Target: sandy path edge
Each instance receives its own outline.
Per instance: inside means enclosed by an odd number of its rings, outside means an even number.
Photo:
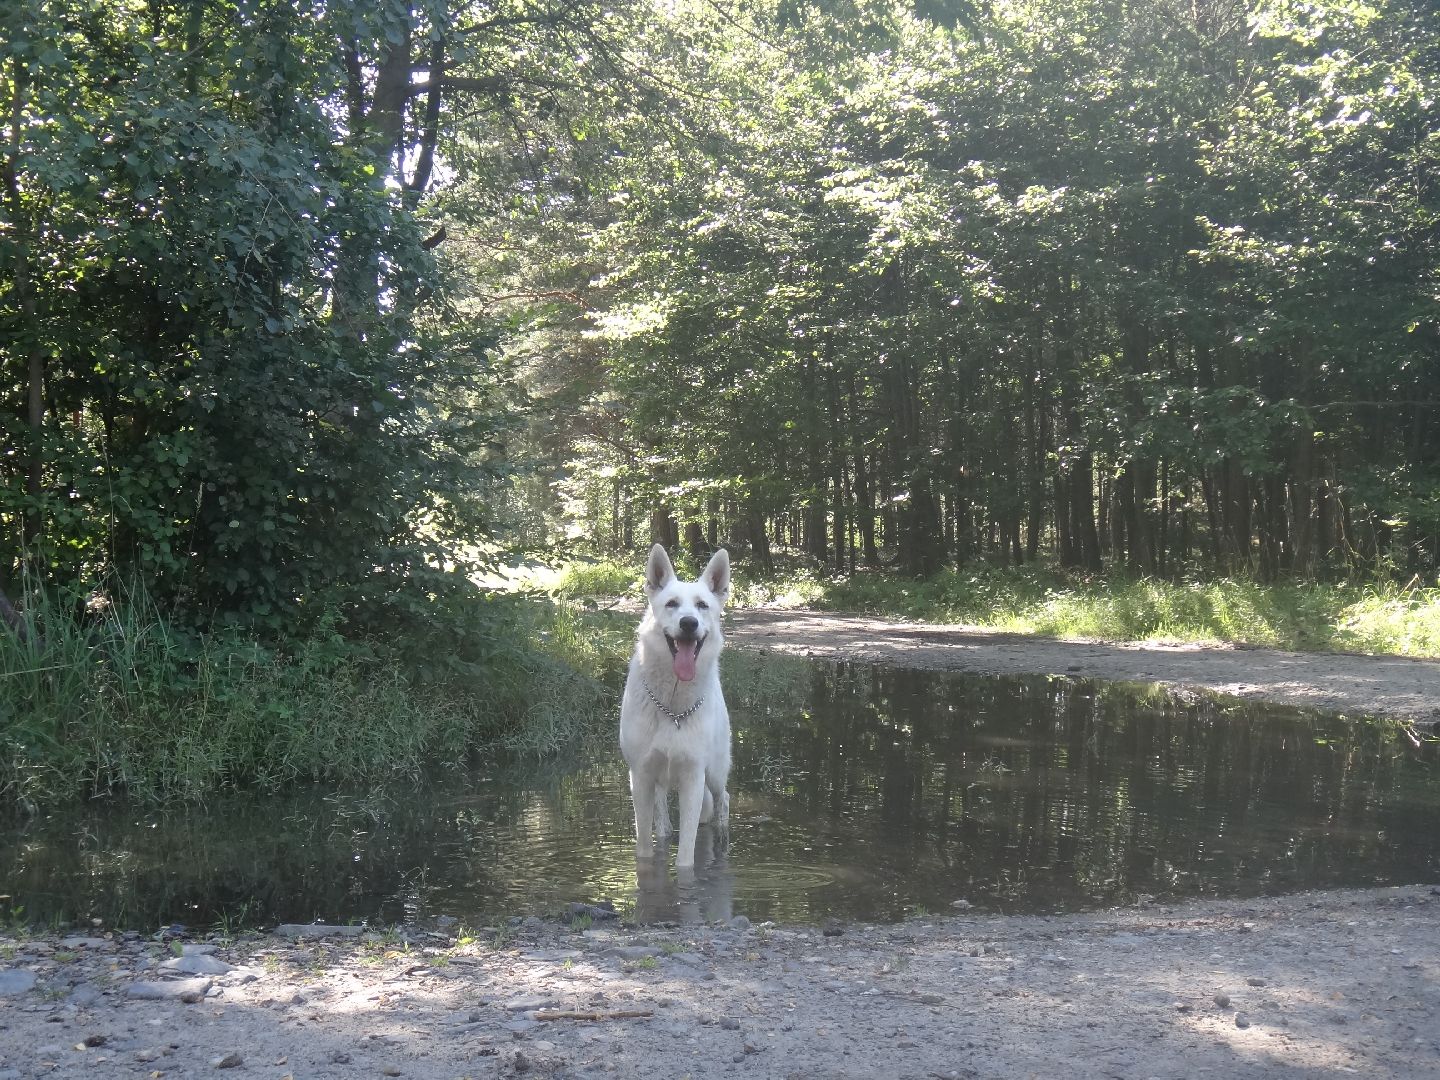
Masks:
[[[417,928],[363,940],[290,942],[268,937],[215,944],[216,957],[238,968],[192,981],[191,1002],[138,997],[137,985],[153,986],[169,949],[147,939],[0,939],[0,1077],[172,1077],[215,1075],[310,1078],[707,1077],[735,1076],[796,1080],[1054,1077],[1079,1078],[1432,1078],[1440,1073],[1440,889],[1409,887],[1169,905],[1053,917],[964,915],[890,925],[817,928],[729,925],[630,928],[602,922],[585,931],[534,918],[500,938],[466,944]],[[551,1018],[544,1010],[593,1014],[597,1019]],[[5,980],[31,984],[6,993]]]
[[[1064,674],[1105,679],[1146,681],[1322,709],[1390,716],[1415,721],[1440,720],[1440,660],[1153,643],[1116,644],[1096,641],[1044,639],[954,626],[901,622],[884,618],[800,609],[736,609],[727,614],[727,645],[829,659],[846,659],[923,670],[948,670],[990,674]]]

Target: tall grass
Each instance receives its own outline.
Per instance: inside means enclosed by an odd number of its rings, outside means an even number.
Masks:
[[[417,771],[430,762],[458,759],[475,748],[502,742],[543,753],[608,714],[615,693],[603,681],[600,655],[583,656],[561,614],[531,605],[512,604],[503,627],[486,622],[481,643],[466,646],[482,660],[448,668],[439,659],[427,670],[403,659],[405,649],[392,643],[349,640],[337,632],[334,619],[322,619],[305,636],[276,645],[264,645],[237,628],[195,633],[173,623],[139,592],[115,604],[84,610],[39,596],[25,607],[25,635],[0,630],[0,799],[44,802],[75,794],[122,790],[148,797],[192,797],[241,783],[274,786],[303,778],[348,782]]]
[[[643,562],[638,560],[632,565],[610,560],[593,562],[576,562],[564,566],[553,580],[550,589],[557,596],[568,599],[598,596],[624,596],[638,593],[643,577]]]

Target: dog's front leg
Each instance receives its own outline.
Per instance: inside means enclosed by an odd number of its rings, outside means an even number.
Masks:
[[[723,848],[728,846],[729,832],[729,796],[722,780],[717,787],[709,786],[713,778],[707,777],[707,791],[714,808],[711,824],[718,846]]]
[[[652,828],[655,821],[654,812],[655,784],[654,779],[633,768],[630,771],[630,779],[635,821],[636,839],[636,853],[638,858],[649,858],[653,855],[652,840]]]
[[[667,843],[671,832],[668,799],[668,792],[663,785],[656,785],[654,797],[654,825],[657,842],[663,845]]]
[[[701,813],[705,787],[703,767],[696,765],[685,772],[680,781],[678,793],[679,827],[676,862],[677,868],[693,868],[696,840]]]

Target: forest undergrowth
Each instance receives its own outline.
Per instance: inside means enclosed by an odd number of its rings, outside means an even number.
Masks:
[[[478,753],[545,754],[573,744],[613,711],[620,638],[579,625],[571,605],[535,599],[474,593],[442,620],[421,628],[398,626],[389,635],[348,633],[338,612],[322,613],[304,633],[269,640],[239,626],[197,627],[167,615],[142,591],[128,591],[116,600],[85,605],[42,594],[26,605],[22,633],[0,635],[0,799],[29,808],[68,798],[120,793],[145,799],[196,799],[235,786],[271,789],[298,782],[354,784],[412,777],[429,767],[461,765]]]

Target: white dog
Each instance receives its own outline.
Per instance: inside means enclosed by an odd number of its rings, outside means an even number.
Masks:
[[[729,553],[718,549],[697,582],[680,582],[664,547],[656,543],[648,559],[645,584],[650,607],[640,625],[624,691],[620,722],[620,745],[629,769],[636,827],[637,857],[648,858],[652,855],[651,827],[662,844],[669,836],[668,791],[678,791],[679,823],[676,869],[693,868],[698,824],[711,821],[717,839],[723,843],[728,829],[729,800],[726,788],[731,760],[729,719],[719,678],[718,660],[723,644],[721,614],[730,586]]]

